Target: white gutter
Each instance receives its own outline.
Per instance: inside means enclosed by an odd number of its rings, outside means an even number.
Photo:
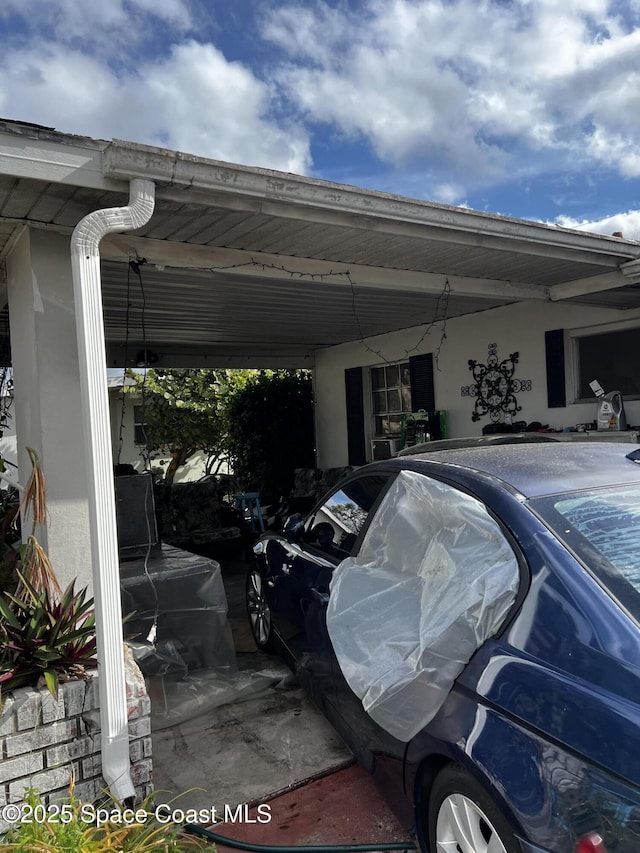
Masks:
[[[281,215],[313,222],[351,226],[362,224],[353,215],[366,217],[366,227],[383,233],[424,235],[424,227],[433,228],[438,238],[446,241],[507,250],[514,246],[519,251],[548,258],[573,258],[577,252],[586,253],[589,261],[607,270],[612,268],[612,257],[634,260],[640,256],[639,244],[616,238],[524,220],[444,205],[277,171],[212,160],[156,147],[113,139],[103,151],[103,166],[105,179],[118,180],[144,177],[162,184],[162,197],[184,203],[197,199],[199,203],[232,207],[266,215]]]
[[[84,433],[87,450],[89,514],[98,660],[100,680],[100,709],[103,776],[114,798],[120,803],[136,795],[130,774],[129,744],[125,677],[113,468],[106,375],[105,337],[102,306],[99,243],[105,234],[139,228],[148,222],[154,210],[155,185],[151,181],[135,179],[130,182],[129,206],[99,210],[86,215],[77,225],[71,237],[71,258],[79,355]]]

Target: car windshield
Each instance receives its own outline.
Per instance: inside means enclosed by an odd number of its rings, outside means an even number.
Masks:
[[[553,529],[558,538],[571,548],[612,594],[640,623],[640,489],[636,486],[617,486],[608,488],[536,499],[529,502],[534,511]]]

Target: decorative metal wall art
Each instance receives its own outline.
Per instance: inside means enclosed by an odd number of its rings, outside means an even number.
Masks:
[[[468,360],[469,370],[473,373],[474,384],[461,387],[461,395],[475,398],[474,410],[471,417],[475,423],[487,414],[493,423],[501,421],[505,415],[513,416],[523,408],[518,405],[515,394],[532,390],[532,380],[513,379],[513,375],[519,360],[519,352],[511,353],[507,359],[499,361],[497,353],[497,344],[493,343],[488,346],[487,364],[481,364],[474,360]]]

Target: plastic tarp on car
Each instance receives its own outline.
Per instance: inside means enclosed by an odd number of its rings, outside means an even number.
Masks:
[[[466,663],[483,642],[499,629],[516,597],[520,579],[517,559],[498,525],[480,501],[444,483],[412,471],[401,471],[384,497],[367,532],[358,556],[344,561],[334,570],[327,613],[327,626],[339,664],[348,683],[371,717],[385,730],[401,741],[408,741],[436,715]]]

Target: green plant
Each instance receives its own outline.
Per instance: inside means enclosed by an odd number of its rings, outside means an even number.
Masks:
[[[293,486],[295,468],[311,468],[315,466],[313,397],[311,377],[307,371],[282,371],[260,373],[252,377],[243,388],[239,389],[228,399],[226,408],[228,452],[232,463],[234,475],[240,483],[243,491],[260,491],[263,504],[276,500],[288,494]]]
[[[113,802],[102,802],[94,806],[84,804],[74,796],[72,784],[69,800],[54,810],[51,803],[45,807],[39,794],[33,790],[28,791],[25,800],[30,813],[35,816],[39,810],[50,818],[45,821],[21,822],[8,831],[4,843],[0,843],[0,851],[20,853],[107,853],[195,853],[199,851],[215,851],[201,839],[186,835],[177,823],[160,823],[155,819],[153,797],[148,798],[133,810],[128,811]],[[113,815],[112,819],[103,819],[107,814]]]
[[[17,586],[18,580],[16,573],[17,564],[19,559],[19,543],[21,536],[19,513],[19,494],[17,489],[12,487],[0,489],[0,593],[6,590],[14,592]],[[0,457],[0,475],[3,470],[3,461]]]
[[[0,593],[7,591],[15,592],[18,583],[18,579],[16,571],[19,553],[0,539]]]
[[[198,450],[207,456],[205,473],[216,473],[225,460],[224,445],[226,425],[224,410],[226,398],[244,385],[256,371],[250,370],[220,369],[150,369],[143,375],[131,372],[129,376],[136,384],[123,386],[123,394],[135,394],[143,400],[144,433],[147,452],[153,456],[170,455],[171,461],[167,469],[165,481],[171,485],[176,472]]]
[[[36,452],[31,448],[26,448],[33,468],[22,495],[21,507],[24,517],[31,517],[32,526],[31,533],[20,550],[15,570],[18,582],[15,594],[5,591],[0,598],[0,687],[6,691],[29,685],[37,685],[41,677],[53,695],[57,696],[60,677],[76,677],[84,675],[84,666],[96,664],[96,641],[92,599],[87,599],[86,588],[75,594],[73,581],[63,594],[54,571],[46,554],[35,535],[36,526],[46,523],[47,517],[45,478]]]
[[[83,675],[85,665],[94,665],[96,649],[93,607],[93,600],[86,597],[86,588],[76,593],[73,581],[60,597],[46,586],[39,589],[19,571],[20,591],[14,595],[7,592],[0,599],[0,637],[2,644],[0,655],[0,685],[5,691],[36,684],[42,676],[51,693],[57,696],[59,677]]]

